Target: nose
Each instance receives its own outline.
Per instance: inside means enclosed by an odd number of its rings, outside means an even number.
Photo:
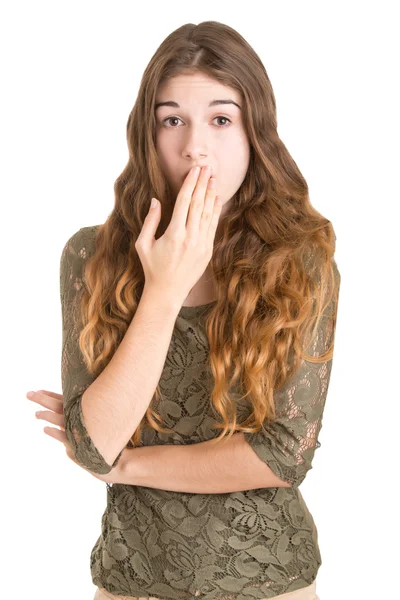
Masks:
[[[202,126],[188,128],[187,133],[185,130],[185,136],[182,151],[182,155],[186,160],[191,158],[191,166],[197,166],[202,167],[207,166],[211,166],[208,161],[208,153],[209,155],[208,147],[209,143],[208,136],[208,131]]]

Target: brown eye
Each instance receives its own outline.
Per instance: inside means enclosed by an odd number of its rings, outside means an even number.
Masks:
[[[163,122],[163,123],[167,123],[169,121],[173,120],[177,121],[175,120],[180,120],[179,118],[175,117],[168,117],[170,118],[166,118]],[[168,127],[171,128],[176,128],[174,127]]]
[[[218,116],[213,119],[213,120],[220,119],[229,122],[221,126],[218,127],[220,128],[224,128],[229,127],[228,123],[231,124],[231,120],[226,117],[222,116]],[[170,121],[178,121],[182,120],[177,117],[169,117],[165,119],[164,118],[163,124],[165,124]],[[166,125],[167,128],[177,128],[174,126]]]
[[[218,119],[222,119],[229,122],[230,123],[232,122],[227,118],[223,116],[219,116],[215,118]],[[226,127],[229,125],[225,125],[222,127]]]

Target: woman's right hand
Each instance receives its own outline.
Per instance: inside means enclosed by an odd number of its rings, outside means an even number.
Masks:
[[[215,234],[221,212],[221,203],[216,203],[216,188],[210,186],[210,174],[203,168],[197,174],[192,169],[188,174],[178,194],[170,223],[164,234],[156,240],[155,235],[161,216],[161,205],[158,200],[155,209],[150,208],[135,244],[144,272],[146,289],[155,289],[162,294],[168,294],[178,301],[183,303],[190,291],[205,271],[212,257]]]

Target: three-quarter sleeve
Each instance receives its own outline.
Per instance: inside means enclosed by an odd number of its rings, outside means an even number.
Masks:
[[[62,315],[62,347],[61,368],[65,433],[75,459],[85,468],[94,473],[101,474],[109,473],[117,464],[124,450],[123,448],[112,465],[109,465],[94,444],[87,431],[82,412],[81,404],[83,392],[89,387],[96,377],[88,373],[79,345],[79,335],[81,330],[80,305],[79,303],[83,286],[83,265],[93,250],[95,238],[94,233],[94,228],[85,227],[73,234],[66,243],[61,254],[60,265],[60,295]]]
[[[332,368],[332,358],[326,362],[314,363],[302,359],[298,371],[286,381],[283,387],[275,391],[274,396],[277,418],[273,423],[265,421],[257,433],[244,433],[245,438],[256,453],[280,479],[290,484],[292,488],[297,488],[305,478],[307,471],[311,469],[315,450],[321,446],[318,438],[322,425],[322,420]],[[333,299],[323,313],[312,348],[307,348],[307,353],[312,356],[318,356],[328,350],[334,340],[336,315],[337,305]],[[335,277],[336,302],[339,296],[340,276],[336,263],[332,257],[332,264]]]

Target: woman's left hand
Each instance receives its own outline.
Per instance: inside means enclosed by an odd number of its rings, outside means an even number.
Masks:
[[[64,413],[63,404],[63,396],[53,392],[45,390],[38,390],[31,398],[27,398],[50,410],[43,411],[39,411],[35,413],[36,418],[45,420],[59,427],[60,429],[49,427],[44,427],[44,432],[51,437],[61,442],[65,445],[67,456],[80,467],[84,469],[97,479],[107,483],[121,483],[121,479],[120,464],[124,455],[121,455],[119,463],[108,473],[101,475],[90,471],[77,462],[74,457],[69,443],[65,433]]]

